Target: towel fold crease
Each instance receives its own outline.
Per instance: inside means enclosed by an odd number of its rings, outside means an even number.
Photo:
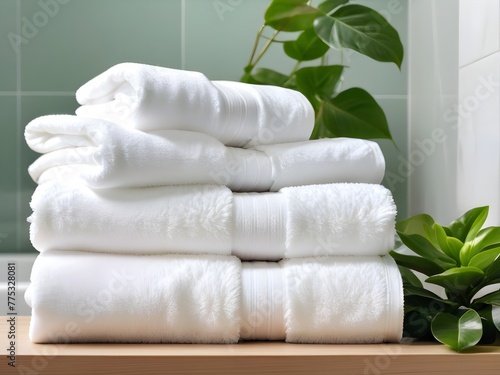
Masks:
[[[144,131],[152,131],[169,129],[194,131],[208,134],[228,145],[238,147],[301,141],[308,140],[314,125],[314,111],[308,100],[299,91],[273,86],[255,85],[238,82],[222,81],[211,81],[201,73],[133,63],[123,63],[114,66],[92,79],[77,90],[76,95],[77,100],[82,106],[76,110],[77,116],[105,119],[129,127]]]

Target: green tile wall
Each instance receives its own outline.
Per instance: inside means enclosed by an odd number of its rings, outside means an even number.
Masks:
[[[0,3],[0,66],[0,91],[16,91],[16,70],[17,56],[13,49],[9,40],[9,36],[16,34],[17,27],[16,16],[16,0],[2,0]]]
[[[238,80],[249,57],[254,37],[263,20],[263,14],[270,0],[0,0],[0,172],[0,252],[27,252],[34,251],[30,244],[26,217],[30,215],[29,200],[35,186],[26,171],[27,167],[37,156],[23,142],[24,127],[32,118],[51,113],[73,113],[77,105],[73,94],[81,84],[116,63],[130,61],[201,71],[212,79]],[[397,168],[399,155],[405,155],[407,150],[406,91],[406,63],[401,72],[393,65],[375,62],[357,54],[344,54],[342,61],[350,66],[345,75],[344,87],[362,86],[375,96],[386,112],[398,149],[390,142],[380,142],[387,159],[388,170]],[[407,0],[356,0],[357,3],[368,5],[382,11],[397,28],[405,44],[407,32]],[[286,72],[292,68],[294,62],[283,54],[280,45],[275,45],[261,62],[263,66]],[[393,186],[400,217],[406,217],[407,185],[405,180]],[[19,53],[15,47],[13,34],[20,37]],[[341,59],[339,53],[331,59]]]
[[[1,115],[0,134],[0,174],[1,172],[0,184],[0,252],[6,252],[18,249],[18,219],[19,215],[18,208],[18,196],[17,191],[19,172],[20,168],[18,164],[19,160],[18,155],[18,149],[20,142],[18,138],[16,124],[16,97],[4,97],[0,96],[0,111]]]

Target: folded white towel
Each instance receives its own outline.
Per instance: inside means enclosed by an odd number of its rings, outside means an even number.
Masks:
[[[149,134],[132,129],[127,129],[107,121],[64,115],[39,117],[26,126],[25,135],[27,143],[34,151],[45,153],[29,167],[29,173],[36,182],[58,179],[65,180],[75,177],[83,179],[85,183],[94,188],[127,187],[188,184],[217,184],[226,185],[234,191],[276,191],[283,187],[321,183],[352,182],[381,183],[386,165],[380,147],[374,142],[349,138],[326,139],[285,144],[263,146],[250,150],[228,147],[206,134],[185,131],[167,130]]]
[[[403,320],[403,287],[398,267],[392,258],[388,255],[383,257],[333,257],[294,259],[283,260],[285,279],[285,296],[284,301],[286,336],[287,342],[314,343],[378,343],[386,341],[398,341],[402,338]]]
[[[211,135],[225,144],[237,147],[308,140],[314,125],[314,111],[308,100],[298,91],[272,86],[252,85],[238,82],[218,81],[211,81],[201,73],[133,63],[123,63],[114,66],[91,80],[77,90],[76,97],[81,106],[77,111],[78,116],[100,118],[145,131],[171,129],[196,131]]]
[[[265,339],[312,343],[377,343],[387,341],[399,341],[402,335],[403,311],[403,298],[401,277],[394,261],[389,257],[329,257],[286,260],[276,263],[253,263],[240,265],[236,257],[162,255],[148,256],[95,254],[80,252],[54,252],[40,254],[33,267],[30,285],[24,298],[32,308],[30,339],[38,343],[60,342],[147,342],[226,343],[235,342],[239,339]]]
[[[233,343],[239,340],[241,269],[241,263],[236,257],[204,256],[191,257],[175,255],[153,256],[130,256],[68,252],[48,252],[38,256],[33,266],[30,285],[25,295],[26,302],[33,308],[29,334],[32,341],[40,343],[57,342],[160,342],[193,343]]]
[[[275,260],[283,258],[328,255],[385,255],[394,245],[396,208],[390,191],[382,186],[373,184],[331,184],[284,188],[276,193],[232,193],[227,187],[211,185],[172,186],[130,189],[105,189],[93,190],[82,184],[57,182],[38,185],[30,202],[33,213],[30,217],[30,238],[35,248],[42,252],[48,250],[81,250],[99,252],[116,252],[148,254],[176,252],[191,253],[234,254],[242,259],[263,260]]]

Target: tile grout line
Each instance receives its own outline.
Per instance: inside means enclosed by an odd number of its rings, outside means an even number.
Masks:
[[[406,76],[407,84],[407,94],[408,98],[407,103],[407,112],[406,116],[407,122],[406,128],[407,132],[406,136],[407,148],[407,153],[403,156],[408,159],[408,155],[411,142],[412,118],[412,111],[413,107],[412,102],[412,94],[413,82],[411,74],[413,66],[412,59],[413,55],[411,45],[412,38],[413,34],[412,24],[412,14],[413,0],[409,0],[407,11],[407,78]],[[411,210],[410,209],[411,183],[407,180],[406,183],[406,213],[409,214]]]
[[[15,97],[21,96],[19,97],[28,96],[75,96],[76,92],[64,91],[0,91],[0,96],[17,96]]]
[[[181,59],[181,70],[185,70],[186,66],[185,55],[185,49],[186,37],[185,33],[186,17],[186,5],[185,0],[181,0],[181,37],[180,35],[181,43],[180,49]]]
[[[23,132],[21,132],[22,125],[21,123],[22,105],[21,101],[22,97],[20,94],[21,90],[21,49],[20,45],[16,55],[16,124],[17,128],[16,135],[16,157],[17,161],[16,166],[17,170],[16,179],[17,194],[16,195],[16,209],[17,213],[16,234],[16,246],[19,252],[21,249],[21,220],[22,204],[21,199],[22,195],[21,186],[21,145]],[[18,35],[21,35],[21,0],[16,0],[16,31]]]

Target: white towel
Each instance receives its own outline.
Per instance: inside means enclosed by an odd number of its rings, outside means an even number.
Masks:
[[[286,260],[276,263],[251,263],[242,265],[235,257],[162,255],[150,256],[95,254],[81,252],[54,252],[39,255],[33,267],[30,285],[25,296],[27,303],[33,308],[29,335],[32,341],[42,343],[59,342],[162,342],[201,343],[233,343],[240,339],[285,340],[289,342],[324,343],[375,343],[400,340],[402,335],[403,311],[403,298],[401,277],[394,261],[389,257],[329,257]]]
[[[308,100],[298,91],[272,86],[252,85],[238,82],[218,81],[211,81],[201,73],[132,63],[123,63],[114,66],[91,80],[78,89],[75,97],[82,106],[76,111],[79,116],[107,119],[122,125],[145,131],[171,129],[196,131],[208,134],[218,139],[225,144],[237,147],[308,140],[314,125],[314,111]]]
[[[282,260],[285,277],[285,296],[284,300],[286,335],[286,341],[302,343],[364,343],[397,342],[402,338],[403,322],[403,287],[398,267],[392,258],[388,255],[383,257],[333,257],[290,259]]]
[[[276,191],[283,187],[323,183],[352,182],[381,183],[386,165],[380,147],[374,142],[350,138],[327,139],[258,147],[250,150],[228,147],[206,134],[185,131],[167,130],[149,134],[132,129],[127,129],[108,121],[82,118],[66,115],[38,117],[26,126],[25,135],[27,143],[33,150],[44,154],[29,167],[29,173],[36,182],[42,183],[49,180],[65,180],[76,177],[83,179],[85,183],[94,188],[127,187],[188,184],[219,184],[228,186],[234,191]]]
[[[38,343],[59,342],[159,342],[192,343],[233,343],[239,340],[241,269],[241,263],[236,257],[167,255],[159,256],[138,256],[95,254],[80,252],[57,252],[48,252],[38,256],[33,266],[30,285],[25,295],[28,305],[33,307],[29,334],[31,340]]]
[[[385,255],[394,245],[396,208],[390,191],[382,186],[371,184],[331,184],[284,188],[276,193],[232,193],[227,187],[199,185],[127,189],[105,189],[93,190],[82,184],[56,182],[38,185],[30,202],[33,213],[30,217],[30,238],[35,248],[42,252],[48,250],[79,250],[99,252],[116,252],[149,254],[178,252],[191,253],[234,254],[242,259],[261,260],[274,260],[293,257],[332,255]]]

